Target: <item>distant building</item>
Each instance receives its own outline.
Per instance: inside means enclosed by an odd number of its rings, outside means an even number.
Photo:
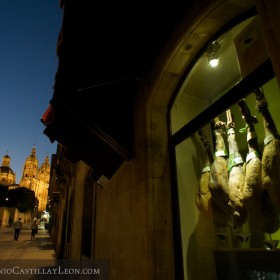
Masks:
[[[2,164],[0,168],[0,184],[7,186],[12,189],[19,187],[25,187],[33,191],[34,191],[35,195],[38,200],[38,212],[45,211],[48,197],[48,193],[50,173],[50,168],[49,159],[47,155],[45,160],[40,167],[36,155],[36,151],[35,147],[33,147],[30,155],[25,160],[21,179],[19,183],[20,184],[16,184],[16,175],[10,166],[10,156],[5,155],[2,160]]]
[[[12,169],[10,167],[10,157],[9,155],[5,155],[2,159],[2,164],[0,168],[0,183],[3,185],[7,186],[12,185],[16,183],[16,175]]]
[[[35,195],[39,202],[38,211],[45,211],[46,207],[48,195],[48,191],[50,174],[50,168],[49,159],[47,155],[44,162],[39,168],[38,161],[36,155],[36,149],[33,147],[30,155],[26,159],[25,161],[21,179],[19,184],[21,187],[25,187],[35,192]]]

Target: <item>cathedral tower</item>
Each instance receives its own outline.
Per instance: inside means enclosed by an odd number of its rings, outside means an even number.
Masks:
[[[12,169],[10,167],[10,159],[9,155],[5,155],[2,159],[2,164],[0,168],[0,184],[5,185],[11,185],[16,183],[16,176]]]
[[[36,157],[36,151],[35,147],[33,147],[30,155],[26,158],[24,166],[21,180],[19,184],[22,186],[34,191],[36,196],[36,190],[38,171],[38,161]]]
[[[48,192],[50,176],[50,167],[49,160],[48,156],[47,156],[39,169],[38,174],[38,190],[37,188],[38,197],[36,194],[36,196],[39,200],[39,206],[38,210],[41,211],[46,210],[46,208],[48,197]]]
[[[46,156],[44,163],[43,162],[39,170],[38,179],[44,183],[49,184],[50,174],[50,165],[48,156]]]
[[[36,155],[36,151],[35,147],[33,147],[30,155],[26,159],[24,165],[22,176],[20,183],[20,187],[25,187],[35,192],[35,196],[39,202],[38,207],[39,212],[46,210],[46,206],[48,197],[48,193],[50,174],[50,167],[48,155],[45,159],[40,168],[38,166],[38,161]]]

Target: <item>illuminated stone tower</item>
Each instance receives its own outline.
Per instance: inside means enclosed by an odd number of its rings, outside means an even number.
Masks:
[[[5,155],[2,159],[2,164],[0,168],[0,184],[5,185],[11,185],[16,183],[16,176],[12,169],[10,167],[10,159],[9,155]]]
[[[21,180],[19,184],[21,187],[25,187],[35,192],[35,195],[39,202],[38,209],[39,212],[46,210],[47,199],[48,197],[48,192],[50,173],[50,168],[49,159],[50,158],[46,157],[44,162],[39,169],[38,166],[38,161],[36,155],[36,151],[35,147],[33,147],[30,155],[26,158],[24,166]]]
[[[33,147],[30,155],[26,158],[23,170],[22,177],[20,182],[20,186],[25,187],[29,189],[34,191],[36,197],[36,191],[38,172],[38,161],[36,155],[36,151],[35,147]]]
[[[38,190],[37,190],[39,202],[39,211],[42,211],[46,209],[46,207],[48,196],[48,192],[50,176],[50,167],[49,160],[48,156],[47,156],[39,169],[38,174]]]

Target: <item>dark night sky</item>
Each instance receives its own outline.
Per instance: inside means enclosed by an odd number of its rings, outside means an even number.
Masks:
[[[0,0],[1,5],[0,12],[0,34],[1,38],[0,53],[0,86],[1,106],[0,115],[1,119],[0,152],[1,164],[2,162],[2,157],[7,154],[11,157],[11,167],[16,174],[17,184],[21,178],[23,165],[25,160],[35,145],[40,166],[47,154],[51,159],[51,155],[56,152],[56,143],[52,144],[47,137],[43,133],[44,127],[40,120],[41,116],[45,111],[52,96],[53,91],[54,77],[56,72],[58,61],[56,54],[56,44],[62,21],[62,10],[60,9],[58,0],[7,0],[9,1]]]

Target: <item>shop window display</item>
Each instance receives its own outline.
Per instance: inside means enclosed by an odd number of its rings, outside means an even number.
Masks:
[[[187,137],[175,144],[176,180],[177,184],[184,273],[186,279],[209,279],[280,279],[279,253],[280,227],[279,217],[280,211],[280,144],[279,140],[280,124],[279,113],[280,91],[275,77],[266,78],[261,82],[249,82],[248,87],[242,87],[242,93],[235,90],[241,82],[246,83],[247,76],[254,72],[268,58],[263,46],[255,48],[257,56],[246,62],[249,58],[243,54],[249,52],[248,46],[239,46],[252,35],[250,43],[260,45],[262,41],[255,26],[257,21],[255,17],[242,22],[228,33],[222,35],[216,40],[225,43],[225,37],[231,38],[226,51],[231,54],[230,68],[225,74],[215,69],[213,83],[206,91],[198,78],[193,79],[199,72],[200,63],[205,62],[207,52],[199,58],[182,85],[175,100],[170,113],[171,125],[171,139],[184,131]],[[228,103],[219,108],[215,102],[230,92],[239,92],[233,99],[228,99]],[[220,64],[228,59],[220,47]],[[212,118],[208,119],[198,118],[206,110]],[[197,123],[197,127],[187,125],[192,122]],[[209,69],[208,78],[211,82],[212,77]]]

